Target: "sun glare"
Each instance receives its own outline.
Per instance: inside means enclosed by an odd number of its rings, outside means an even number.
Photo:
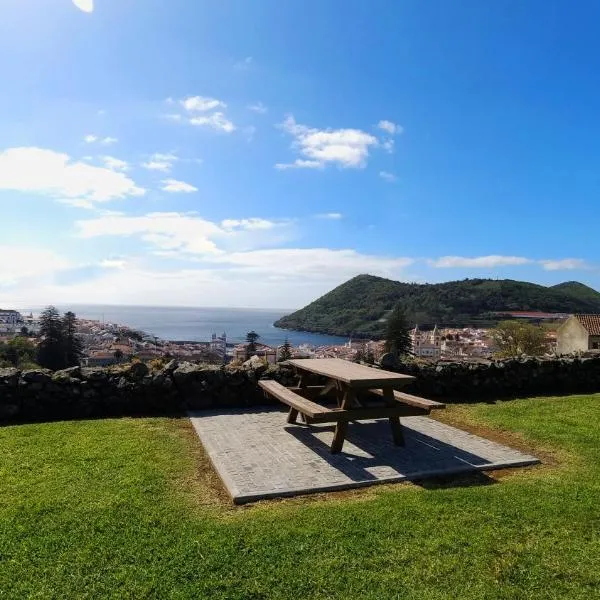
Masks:
[[[88,13],[92,13],[94,9],[94,5],[93,0],[72,0],[74,5],[82,11]]]

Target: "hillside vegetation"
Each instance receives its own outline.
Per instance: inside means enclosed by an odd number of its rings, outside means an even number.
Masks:
[[[336,335],[380,337],[384,333],[386,315],[398,304],[403,308],[410,323],[428,326],[435,324],[447,326],[477,326],[486,327],[495,325],[502,311],[537,311],[567,313],[600,313],[600,293],[578,282],[568,282],[551,287],[511,280],[470,279],[436,284],[403,283],[369,275],[359,275],[331,291],[302,309],[282,318],[275,323],[277,327]]]

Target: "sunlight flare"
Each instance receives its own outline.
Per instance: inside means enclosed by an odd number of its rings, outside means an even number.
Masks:
[[[92,13],[94,9],[94,4],[93,0],[72,0],[73,4],[82,11],[88,13]]]

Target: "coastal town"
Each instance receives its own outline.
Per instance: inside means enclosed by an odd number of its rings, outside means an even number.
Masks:
[[[247,344],[229,340],[226,333],[213,333],[210,339],[205,341],[163,340],[149,333],[131,328],[125,325],[87,319],[77,319],[77,334],[82,343],[85,366],[105,366],[130,360],[134,357],[138,360],[149,361],[156,359],[169,358],[213,364],[242,362],[248,358]],[[494,343],[488,329],[476,328],[444,328],[440,327],[424,328],[417,325],[410,331],[413,356],[423,360],[475,361],[490,358],[494,352]],[[287,347],[292,358],[338,358],[353,361],[378,362],[385,352],[385,342],[380,340],[348,339],[345,343],[320,345],[302,344]],[[31,336],[34,340],[39,333],[40,318],[29,313],[24,315],[15,310],[0,310],[0,342],[5,342],[17,335]],[[266,345],[258,339],[252,354],[272,364],[281,361],[284,344]],[[569,314],[513,313],[512,318],[538,322],[551,319],[560,325]],[[546,334],[548,346],[552,351],[556,349],[557,339],[556,328],[549,327]]]

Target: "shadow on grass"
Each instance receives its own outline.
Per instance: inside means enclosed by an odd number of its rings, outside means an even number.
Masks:
[[[427,490],[435,490],[451,488],[460,488],[486,486],[490,485],[497,484],[497,480],[483,472],[479,471],[472,472],[445,476],[434,477],[427,479],[417,479],[411,480],[414,484]]]

